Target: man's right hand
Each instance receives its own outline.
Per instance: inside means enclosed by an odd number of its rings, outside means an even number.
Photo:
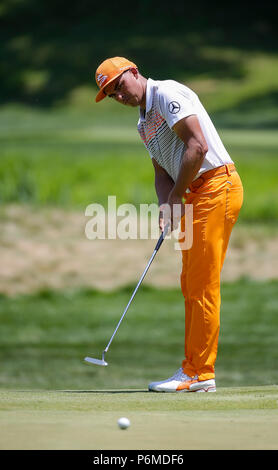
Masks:
[[[163,232],[166,224],[165,223],[163,215],[163,211],[160,211],[159,214],[159,227],[161,232]]]
[[[171,209],[169,204],[167,203],[163,204],[162,204],[159,209],[159,227],[162,233],[163,232],[164,232],[166,225],[169,224],[170,230],[171,231],[173,230],[172,226],[171,213]]]

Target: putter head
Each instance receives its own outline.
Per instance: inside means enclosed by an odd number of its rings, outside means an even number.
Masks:
[[[104,353],[103,351],[102,358],[101,360],[89,357],[85,357],[84,359],[86,362],[91,363],[97,365],[104,366],[108,366],[108,364],[104,359]]]

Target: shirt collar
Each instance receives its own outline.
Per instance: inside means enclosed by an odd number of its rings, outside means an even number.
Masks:
[[[150,111],[152,106],[154,89],[155,85],[155,81],[149,78],[147,81],[146,90],[146,109],[144,110],[140,109],[140,119],[143,121],[147,120],[146,119],[146,114]]]
[[[148,113],[152,107],[153,95],[155,83],[155,81],[150,78],[147,80],[146,93],[146,113]]]

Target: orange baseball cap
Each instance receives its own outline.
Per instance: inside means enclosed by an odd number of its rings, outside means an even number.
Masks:
[[[98,102],[105,98],[106,95],[103,90],[108,84],[114,80],[119,76],[125,71],[131,68],[138,68],[135,64],[127,59],[122,57],[113,57],[115,58],[110,58],[101,63],[99,67],[97,68],[95,76],[96,82],[100,90],[97,95],[95,101]]]

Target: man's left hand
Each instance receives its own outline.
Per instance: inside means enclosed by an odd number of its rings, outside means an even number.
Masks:
[[[178,229],[179,223],[185,212],[184,202],[183,204],[182,198],[176,195],[171,191],[169,195],[167,203],[169,208],[168,215],[167,213],[167,218],[165,221],[165,226],[168,221],[172,222],[171,223],[171,231]]]

